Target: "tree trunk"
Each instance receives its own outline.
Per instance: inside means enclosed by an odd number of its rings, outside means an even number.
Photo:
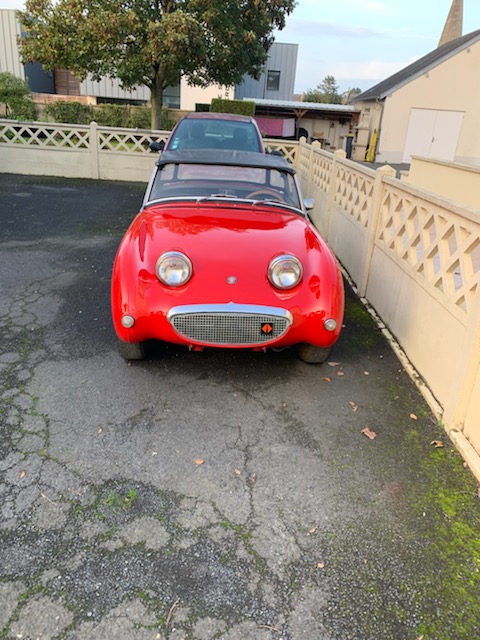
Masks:
[[[164,75],[162,68],[160,66],[155,76],[151,90],[151,128],[153,129],[162,130],[162,109],[163,105]]]

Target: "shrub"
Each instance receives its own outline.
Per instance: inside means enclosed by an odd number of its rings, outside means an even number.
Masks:
[[[75,102],[59,101],[57,102],[53,102],[47,106],[46,112],[56,122],[71,124],[89,124],[93,117],[93,111],[91,106]]]
[[[6,104],[6,117],[10,119],[23,120],[35,120],[36,117],[35,106],[32,99],[30,90],[26,81],[19,78],[8,72],[2,72],[0,75],[0,103]]]
[[[251,101],[219,99],[221,98],[214,98],[211,102],[211,106],[210,111],[215,112],[227,113],[251,116],[253,116],[255,112],[255,102]]]
[[[106,103],[93,107],[92,111],[93,111],[92,117],[100,126],[123,127],[129,126],[126,123],[127,118],[126,113],[126,108],[122,105],[110,104]]]

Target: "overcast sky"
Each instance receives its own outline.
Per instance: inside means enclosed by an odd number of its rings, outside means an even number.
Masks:
[[[356,87],[365,90],[436,48],[453,0],[298,0],[298,6],[288,18],[286,28],[276,35],[277,42],[298,43],[299,47],[295,91],[299,93],[315,87],[329,74],[335,77],[341,91]],[[480,0],[464,0],[464,34],[480,29]],[[0,0],[0,9],[21,9],[24,4],[22,0]]]
[[[296,8],[288,18],[286,28],[277,34],[277,42],[299,43],[299,47],[295,91],[300,92],[317,86],[326,75],[333,75],[342,91],[357,86],[365,90],[436,48],[452,4],[452,0],[299,0]],[[464,15],[463,30],[464,34],[480,29],[480,0],[464,0]]]

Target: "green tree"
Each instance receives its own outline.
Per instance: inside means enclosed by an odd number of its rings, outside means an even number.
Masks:
[[[331,75],[327,75],[317,86],[316,89],[310,89],[304,94],[303,99],[306,102],[310,102],[334,104],[342,104],[342,97],[339,93],[339,89],[335,77]]]
[[[359,87],[353,87],[355,88],[350,88],[341,94],[342,103],[345,104],[349,104],[352,99],[363,92],[362,91]]]
[[[118,77],[125,89],[144,84],[152,91],[152,128],[161,128],[162,118],[163,91],[168,86],[176,83],[182,74],[191,85],[204,86],[213,83],[231,85],[239,82],[245,73],[258,78],[266,62],[268,50],[273,42],[273,29],[283,29],[286,17],[293,9],[297,0],[57,0],[27,0],[24,12],[18,12],[25,32],[19,41],[23,61],[39,61],[48,69],[58,67],[68,69],[82,80],[90,73],[96,79],[105,76]]]
[[[22,120],[31,120],[35,119],[35,106],[32,99],[30,90],[26,81],[8,72],[2,72],[0,75],[0,103],[6,104],[6,114],[8,118]]]

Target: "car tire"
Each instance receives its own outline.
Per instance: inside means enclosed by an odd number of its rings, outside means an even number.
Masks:
[[[145,358],[146,354],[146,348],[144,342],[135,343],[131,343],[125,342],[118,340],[118,349],[121,357],[128,361],[133,360],[141,360]]]
[[[300,359],[305,362],[311,364],[320,364],[326,361],[331,352],[332,347],[324,348],[319,347],[306,343],[302,343],[297,346],[297,352]]]

